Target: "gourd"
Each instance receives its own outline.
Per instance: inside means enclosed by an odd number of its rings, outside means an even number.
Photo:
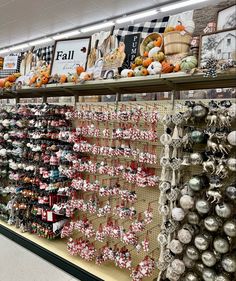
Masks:
[[[141,66],[137,66],[134,70],[134,75],[137,76],[141,76],[142,69],[145,67]]]
[[[149,65],[147,69],[150,75],[154,75],[160,73],[162,69],[162,66],[160,62],[156,61],[154,62],[153,62]]]
[[[162,72],[165,73],[169,73],[173,71],[174,67],[175,66],[165,61],[163,61],[162,64]]]
[[[151,49],[148,54],[148,57],[151,58],[157,53],[161,51],[161,48],[159,47],[155,47]]]
[[[134,63],[136,64],[134,65],[140,66],[138,65],[142,65],[143,59],[141,56],[137,56],[139,57],[136,57]]]
[[[161,36],[157,38],[154,42],[154,46],[157,47],[161,47],[162,43],[162,37]]]
[[[183,59],[181,61],[180,67],[182,71],[185,71],[190,70],[196,67],[198,63],[197,58],[194,56],[188,56]]]
[[[159,52],[155,54],[154,53],[153,58],[156,62],[157,61],[161,62],[162,61],[165,59],[165,56],[163,52]]]
[[[67,82],[76,82],[78,78],[77,74],[70,74],[72,73],[68,74],[67,80],[69,81]]]
[[[67,80],[67,76],[64,74],[63,73],[60,77],[60,81],[59,81],[61,84],[66,82]]]
[[[173,71],[176,72],[180,71],[180,64],[175,64]]]
[[[1,79],[0,80],[0,88],[4,88],[6,80],[5,78]]]
[[[143,65],[144,67],[148,67],[152,62],[153,60],[151,58],[147,58],[143,60]]]
[[[130,77],[134,76],[134,71],[131,69],[123,69],[121,72],[121,77]]]
[[[82,66],[77,66],[76,68],[76,72],[78,76],[83,72],[85,71],[84,67]]]
[[[145,76],[149,75],[149,73],[147,69],[143,67],[141,71],[141,76]]]

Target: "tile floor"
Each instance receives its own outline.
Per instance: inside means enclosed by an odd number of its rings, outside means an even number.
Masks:
[[[0,234],[0,280],[3,281],[66,281],[77,281],[79,280],[61,270],[55,266],[49,263],[33,253],[29,251],[12,241]]]

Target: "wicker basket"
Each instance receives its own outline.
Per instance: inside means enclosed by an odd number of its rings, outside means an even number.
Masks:
[[[181,32],[177,31],[171,31],[173,32],[168,32],[164,34],[164,51],[166,55],[181,53],[185,53],[189,52],[190,45],[192,37],[189,33],[186,33],[182,34]]]
[[[150,34],[144,39],[140,45],[140,54],[142,57],[145,51],[145,49],[148,43],[157,39],[159,38],[157,37],[161,37],[162,39],[162,45],[160,47],[162,50],[163,46],[163,36],[161,34],[157,33],[152,33]]]

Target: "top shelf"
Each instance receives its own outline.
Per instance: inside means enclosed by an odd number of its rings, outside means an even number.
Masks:
[[[202,73],[193,74],[193,75],[181,72],[177,73],[164,74],[151,76],[126,78],[101,80],[87,81],[82,84],[67,83],[63,84],[49,84],[41,88],[36,88],[25,86],[13,92],[6,90],[0,93],[0,99],[22,98],[43,97],[75,96],[112,95],[118,93],[122,94],[131,93],[159,92],[177,90],[175,91],[188,90],[208,89],[213,88],[221,88],[228,87],[226,88],[236,87],[236,69],[231,69],[231,71],[218,74],[217,78],[205,78]]]

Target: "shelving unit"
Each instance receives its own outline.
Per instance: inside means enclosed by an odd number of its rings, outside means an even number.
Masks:
[[[71,96],[116,95],[114,94],[133,93],[168,91],[195,90],[199,89],[226,88],[236,87],[236,69],[232,69],[230,72],[218,73],[217,78],[205,78],[202,73],[192,74],[178,73],[166,74],[159,76],[154,76],[127,78],[116,79],[111,80],[89,81],[82,84],[74,84],[70,83],[62,84],[50,84],[45,87],[41,88],[24,87],[15,91],[4,91],[0,92],[0,99],[14,99],[40,97],[46,98],[48,97]],[[69,255],[65,250],[66,245],[64,240],[52,241],[44,240],[28,233],[22,233],[14,227],[9,226],[4,222],[0,221],[0,233],[37,254],[57,266],[73,275],[82,281],[99,280],[112,281],[116,281],[119,275],[119,280],[126,281],[131,279],[127,277],[127,273],[118,268],[112,267],[108,265],[101,268],[93,263],[90,263]]]

